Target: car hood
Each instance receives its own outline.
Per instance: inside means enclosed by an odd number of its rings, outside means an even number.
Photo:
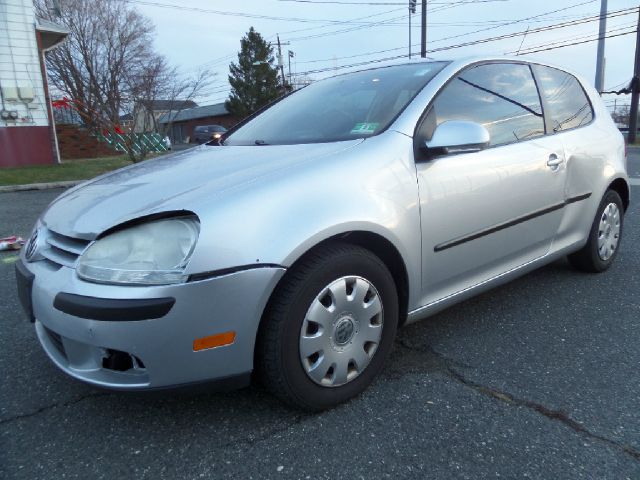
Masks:
[[[107,229],[133,219],[156,213],[171,211],[191,211],[197,214],[203,203],[248,186],[255,181],[263,181],[274,175],[282,175],[296,166],[338,153],[359,144],[362,140],[319,144],[262,146],[233,146],[213,147],[205,145],[140,163],[104,175],[69,190],[56,199],[42,216],[42,220],[47,227],[64,235],[91,240]]]

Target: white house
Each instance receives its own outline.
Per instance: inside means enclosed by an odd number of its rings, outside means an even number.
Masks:
[[[6,167],[39,164],[51,164],[59,161],[51,104],[49,97],[44,59],[44,52],[54,47],[64,40],[68,33],[64,27],[36,17],[32,0],[0,0],[0,167]]]

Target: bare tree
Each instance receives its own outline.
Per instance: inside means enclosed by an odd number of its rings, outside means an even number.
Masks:
[[[120,116],[124,113],[132,113],[137,108],[142,108],[157,99],[170,100],[187,100],[195,98],[210,81],[208,72],[200,72],[193,77],[180,77],[176,69],[169,66],[165,58],[153,50],[154,25],[149,20],[138,12],[125,0],[36,0],[35,4],[38,16],[63,24],[69,29],[70,34],[66,42],[46,55],[48,73],[51,84],[71,98],[74,106],[89,128],[96,132],[113,129],[120,126]],[[132,161],[138,161],[145,157],[147,152],[136,151],[128,152]],[[152,128],[157,131],[157,123]]]
[[[141,76],[136,76],[127,79],[130,87],[130,93],[126,109],[131,113],[133,118],[139,120],[138,128],[142,131],[153,131],[165,135],[170,129],[174,119],[185,107],[189,101],[197,97],[206,86],[210,85],[212,76],[207,70],[201,70],[189,77],[182,77],[176,68],[168,65],[163,57],[157,57],[154,62],[149,64]],[[168,122],[158,123],[159,118],[153,114],[154,102],[160,99],[164,101]]]

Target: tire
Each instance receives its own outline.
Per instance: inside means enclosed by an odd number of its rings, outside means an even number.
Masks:
[[[619,243],[622,237],[624,209],[622,201],[618,193],[612,190],[608,190],[601,201],[592,225],[586,245],[578,251],[568,256],[568,260],[573,267],[582,271],[596,273],[603,272],[610,267],[617,255],[619,248]]]
[[[335,243],[320,248],[307,254],[288,271],[265,310],[258,336],[256,348],[256,369],[261,381],[270,392],[291,406],[308,411],[318,411],[333,407],[361,393],[372,381],[381,370],[385,359],[392,347],[398,323],[398,297],[393,277],[383,262],[371,252],[361,247],[343,243]]]

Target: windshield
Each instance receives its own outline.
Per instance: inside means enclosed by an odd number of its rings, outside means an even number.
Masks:
[[[272,145],[318,143],[365,138],[384,131],[389,125],[429,81],[445,66],[446,62],[419,63],[386,67],[343,75],[316,82],[285,98],[239,128],[225,139],[224,145]]]

